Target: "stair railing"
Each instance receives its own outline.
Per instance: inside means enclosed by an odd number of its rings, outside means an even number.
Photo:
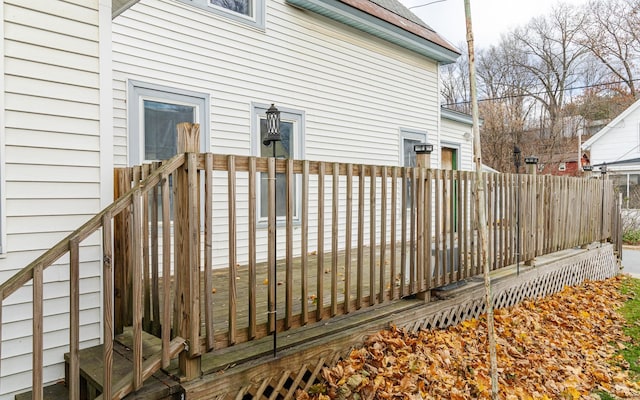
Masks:
[[[80,399],[80,368],[79,361],[80,339],[80,254],[82,242],[96,232],[101,231],[102,243],[102,254],[104,321],[104,370],[102,399],[118,399],[141,387],[144,381],[160,368],[168,366],[171,359],[185,348],[185,340],[178,336],[171,339],[169,328],[162,331],[162,349],[160,353],[143,360],[142,349],[142,300],[143,296],[141,258],[143,224],[141,217],[145,199],[150,191],[159,186],[162,191],[162,209],[169,211],[169,176],[187,174],[185,160],[195,160],[195,154],[179,154],[165,162],[138,185],[119,198],[20,271],[0,285],[0,310],[5,299],[32,280],[33,302],[33,342],[32,349],[33,359],[32,372],[33,400],[43,399],[43,272],[63,256],[69,254],[70,286],[69,378],[68,385],[71,400]],[[113,287],[113,253],[112,224],[114,217],[131,212],[132,227],[131,246],[134,266],[132,284],[134,305],[133,310],[133,371],[118,382],[113,382],[112,372],[114,328],[113,311],[114,292]],[[170,300],[166,298],[164,315],[169,315],[171,308]],[[2,321],[2,315],[0,311],[0,325]]]

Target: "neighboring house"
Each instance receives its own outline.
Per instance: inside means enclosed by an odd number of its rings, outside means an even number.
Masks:
[[[4,281],[112,201],[114,167],[167,158],[175,152],[174,123],[188,120],[201,124],[203,152],[266,156],[271,152],[260,144],[265,110],[272,102],[282,111],[283,157],[303,159],[391,165],[411,165],[413,144],[426,141],[434,145],[432,168],[472,169],[471,118],[439,107],[439,65],[455,61],[460,52],[395,0],[150,0],[50,0],[42,1],[0,0],[0,16],[3,22],[0,38],[4,60],[0,65],[0,106],[4,112],[0,129],[0,235],[1,241],[0,282]],[[0,400],[13,399],[13,394],[31,387],[30,293],[27,287],[9,299],[3,309]],[[51,382],[63,377],[62,355],[68,348],[68,313],[68,277],[67,260],[45,271],[45,380]],[[102,341],[100,243],[97,239],[81,249],[81,347],[91,346]]]
[[[589,155],[583,152],[579,163],[577,159],[578,154],[574,152],[567,153],[555,154],[552,159],[548,160],[538,165],[539,173],[560,176],[583,176],[583,171],[582,167],[590,164]]]
[[[596,173],[600,166],[606,163],[608,176],[613,179],[624,200],[623,205],[629,208],[640,208],[640,190],[638,184],[640,180],[640,101],[639,99],[582,145],[582,149],[590,152],[592,164]]]

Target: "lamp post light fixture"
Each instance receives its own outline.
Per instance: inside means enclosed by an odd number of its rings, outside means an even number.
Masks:
[[[275,211],[275,225],[273,228],[274,235],[272,269],[273,282],[269,281],[273,295],[272,294],[273,303],[268,312],[273,315],[274,326],[273,333],[273,358],[277,357],[277,276],[276,278],[277,270],[277,211],[276,194],[277,190],[273,190],[273,199]],[[282,138],[280,134],[280,112],[273,103],[266,112],[266,127],[267,129],[263,138],[263,144],[266,146],[272,146],[272,156],[276,159],[276,146],[277,142],[281,142]]]
[[[521,244],[520,241],[520,195],[521,185],[520,178],[519,169],[521,165],[521,151],[518,146],[514,146],[513,151],[513,159],[516,172],[517,176],[516,207],[516,265],[517,275],[519,275],[520,251]]]
[[[607,173],[608,172],[607,167],[607,165],[605,161],[600,168],[601,175],[604,177]]]
[[[525,164],[530,165],[534,165],[538,164],[539,160],[538,157],[534,157],[533,156],[529,157],[526,157],[525,160]]]
[[[582,168],[584,172],[589,172],[593,171],[593,166],[589,165],[584,165]]]
[[[430,155],[433,150],[433,145],[425,143],[414,144],[414,151],[416,155],[416,166],[420,168],[430,168]]]
[[[433,149],[433,144],[421,143],[419,144],[415,144],[414,146],[414,150],[416,154],[428,154],[432,153]]]

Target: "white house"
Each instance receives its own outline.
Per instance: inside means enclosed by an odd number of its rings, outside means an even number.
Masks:
[[[583,144],[582,149],[590,152],[591,165],[596,166],[594,170],[606,163],[607,172],[615,184],[625,200],[623,203],[625,207],[640,208],[640,100],[638,100]]]
[[[260,139],[265,110],[273,102],[282,112],[285,157],[389,165],[409,165],[414,143],[427,141],[434,144],[432,167],[472,168],[469,117],[439,107],[439,65],[455,61],[459,51],[395,0],[40,0],[0,0],[0,48],[5,60],[0,65],[0,105],[3,115],[0,132],[0,284],[112,201],[114,168],[167,157],[175,152],[173,125],[186,119],[202,124],[202,151],[246,155],[266,155]],[[31,292],[27,286],[6,300],[2,312],[0,367],[0,400],[12,399],[15,393],[31,388]],[[63,377],[63,353],[68,350],[68,269],[64,258],[45,272],[45,331],[44,378],[48,383]],[[99,239],[83,247],[81,274],[81,338],[83,348],[100,343],[102,317]]]

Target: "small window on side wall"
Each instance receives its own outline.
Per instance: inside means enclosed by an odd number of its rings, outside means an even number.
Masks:
[[[252,26],[263,29],[265,25],[265,0],[178,0],[182,2],[212,13],[218,15]]]
[[[401,152],[400,155],[400,165],[407,167],[416,167],[416,161],[414,147],[415,144],[423,143],[427,143],[427,132],[418,130],[400,128],[400,142],[401,140],[400,148]],[[407,189],[406,197],[407,199],[407,208],[411,207],[413,203],[412,196],[413,192],[412,187],[412,183],[410,180]]]

